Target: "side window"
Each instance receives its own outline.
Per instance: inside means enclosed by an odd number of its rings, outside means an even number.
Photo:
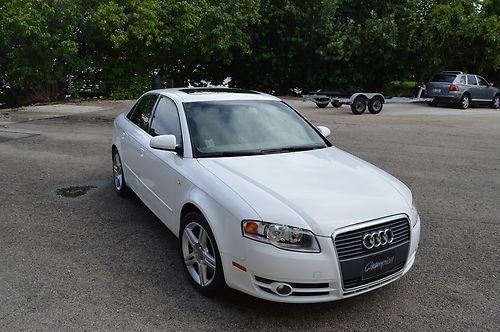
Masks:
[[[488,82],[483,78],[479,76],[477,76],[478,82],[479,85],[482,86],[489,86]]]
[[[459,81],[460,84],[466,84],[466,77],[465,75],[461,75]]]
[[[148,126],[152,111],[158,96],[156,95],[146,95],[138,102],[132,115],[130,118],[131,121],[141,128],[146,131],[148,130]]]
[[[156,108],[151,125],[150,130],[150,135],[154,136],[161,135],[175,135],[177,143],[181,143],[181,133],[180,122],[177,107],[173,101],[166,97],[161,97]]]
[[[475,75],[467,75],[468,86],[469,85],[477,85],[477,80]]]

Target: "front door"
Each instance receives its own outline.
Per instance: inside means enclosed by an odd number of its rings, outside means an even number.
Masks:
[[[177,170],[181,167],[184,160],[182,156],[172,151],[166,151],[155,149],[148,147],[144,156],[145,162],[148,166],[144,175],[144,182],[154,196],[154,200],[152,209],[156,214],[171,230],[175,230],[175,221],[174,217],[175,213],[179,208],[178,193],[182,184],[181,177]],[[175,135],[177,144],[182,146],[182,139],[180,123],[177,107],[173,101],[167,97],[161,96],[152,117],[149,133],[152,137],[160,135]]]
[[[478,92],[479,96],[477,98],[486,101],[492,101],[495,93],[495,89],[489,85],[489,83],[483,78],[479,76],[477,76],[479,89]]]

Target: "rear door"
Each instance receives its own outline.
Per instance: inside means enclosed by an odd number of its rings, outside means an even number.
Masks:
[[[480,90],[477,83],[477,79],[475,75],[469,75],[468,73],[467,78],[467,91],[470,93],[471,97],[472,100],[476,100],[478,99],[480,94]]]
[[[144,162],[144,154],[149,144],[151,137],[148,133],[150,120],[152,115],[152,112],[158,98],[158,94],[149,94],[142,97],[137,104],[136,108],[129,117],[126,143],[123,149],[123,154],[124,164],[132,178],[127,180],[137,194],[144,199],[144,194],[147,192],[143,182],[144,168],[148,166]]]

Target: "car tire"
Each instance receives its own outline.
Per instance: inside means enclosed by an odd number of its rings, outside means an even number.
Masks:
[[[500,94],[496,94],[498,95],[495,95],[491,103],[491,108],[496,109],[500,109]]]
[[[325,108],[327,107],[329,103],[327,102],[325,103],[316,103],[317,107],[321,108]]]
[[[383,107],[384,102],[382,98],[378,96],[375,96],[369,101],[368,106],[369,112],[372,114],[379,114],[381,111]]]
[[[343,105],[341,103],[336,101],[332,101],[331,104],[334,108],[339,108]]]
[[[211,229],[203,215],[197,212],[189,212],[183,218],[180,233],[180,247],[181,257],[190,280],[195,289],[207,296],[212,296],[226,289],[221,258],[215,238]]]
[[[464,109],[464,110],[469,108],[471,100],[470,97],[470,95],[466,93],[464,93],[461,98],[459,104],[459,108]]]
[[[353,114],[358,115],[363,114],[365,111],[367,106],[367,102],[365,97],[359,96],[357,97],[356,97],[351,105],[351,110]]]
[[[112,152],[113,172],[113,177],[115,190],[120,196],[125,197],[130,194],[130,190],[126,184],[125,177],[123,171],[123,165],[119,153],[115,147]]]

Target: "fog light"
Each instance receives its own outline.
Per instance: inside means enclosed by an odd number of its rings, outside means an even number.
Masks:
[[[275,291],[278,295],[283,296],[289,296],[292,292],[292,287],[286,284],[280,284],[275,287]]]

